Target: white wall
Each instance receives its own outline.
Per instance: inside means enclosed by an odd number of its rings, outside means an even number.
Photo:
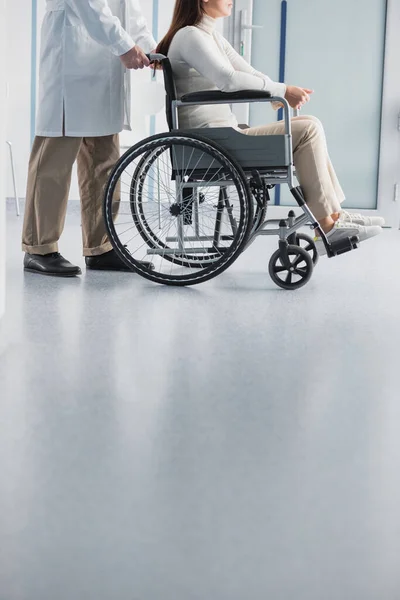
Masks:
[[[5,63],[5,25],[6,21],[5,12],[6,11],[5,0],[0,0],[0,321],[4,315],[5,309],[5,194],[4,177],[5,165],[6,109]]]
[[[6,23],[6,42],[7,46],[6,63],[6,80],[9,92],[9,110],[6,137],[13,143],[20,194],[25,197],[26,174],[30,148],[30,87],[31,59],[31,0],[7,0]],[[11,175],[9,168],[7,168],[7,181],[6,193],[9,198],[13,195]]]

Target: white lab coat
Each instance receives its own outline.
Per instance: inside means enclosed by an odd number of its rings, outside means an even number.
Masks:
[[[137,43],[146,53],[155,48],[156,43],[147,27],[138,0],[46,0],[46,15],[42,26],[37,125],[36,132],[37,136],[58,137],[63,136],[63,122],[65,118],[65,135],[71,137],[95,137],[115,134],[125,129],[130,129],[130,72],[124,69],[119,56],[129,51]]]

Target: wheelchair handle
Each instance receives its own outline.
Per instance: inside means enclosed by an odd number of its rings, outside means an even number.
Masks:
[[[165,55],[157,53],[153,54],[149,53],[145,56],[149,59],[150,63],[157,61],[161,62],[167,58]]]

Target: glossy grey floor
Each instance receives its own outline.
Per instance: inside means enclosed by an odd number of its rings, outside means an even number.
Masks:
[[[77,280],[59,280],[22,273],[19,246],[20,222],[10,214],[8,225],[8,280],[7,347],[1,353],[0,458],[1,485],[0,540],[0,600],[386,600],[400,599],[400,352],[400,232],[390,230],[345,257],[321,260],[309,285],[296,293],[278,290],[267,276],[268,259],[275,248],[276,239],[260,240],[225,274],[201,287],[182,289],[159,287],[130,274],[87,273]],[[80,256],[79,220],[71,215],[60,248],[69,259],[84,264]]]

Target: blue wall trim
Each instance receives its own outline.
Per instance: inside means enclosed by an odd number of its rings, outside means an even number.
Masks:
[[[153,0],[153,12],[152,29],[152,33],[154,38],[158,42],[159,18],[159,0]],[[150,118],[150,135],[154,135],[156,131],[156,116],[152,115]]]
[[[281,18],[280,41],[279,75],[279,82],[283,83],[285,82],[286,62],[286,54],[287,32],[287,23],[288,5],[287,0],[283,0],[281,4]],[[278,184],[275,191],[275,204],[280,206],[281,196],[281,188]],[[278,120],[283,120],[283,111],[281,108],[278,112]]]
[[[36,104],[37,82],[37,0],[32,0],[31,36],[31,105],[30,126],[30,130],[31,146],[35,137],[36,119]]]
[[[280,44],[280,54],[279,77],[279,81],[283,84],[285,79],[286,61],[286,53],[287,31],[287,23],[288,5],[287,0],[283,0],[281,7],[281,21]]]

